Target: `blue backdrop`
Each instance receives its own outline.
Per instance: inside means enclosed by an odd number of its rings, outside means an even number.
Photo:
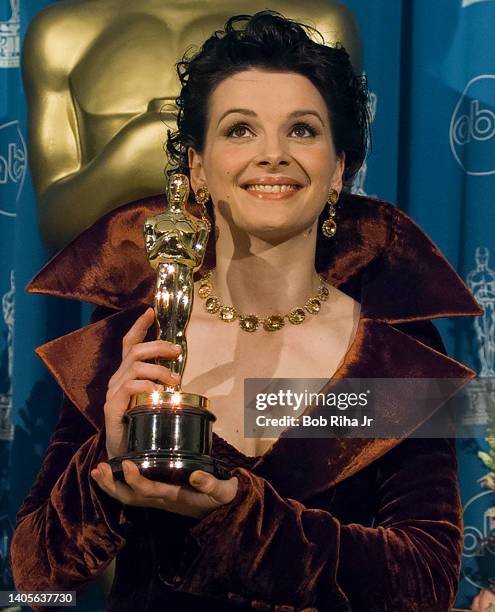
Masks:
[[[488,313],[483,326],[459,320],[437,322],[451,355],[487,376],[493,376],[493,314],[495,307],[495,273],[491,271],[490,252],[495,259],[493,199],[495,195],[495,50],[492,40],[495,29],[495,0],[445,0],[441,2],[385,0],[345,0],[358,20],[364,47],[364,66],[369,79],[374,114],[373,149],[357,188],[393,202],[410,214],[430,235],[464,279],[468,280]],[[59,415],[59,391],[33,353],[34,347],[81,325],[88,313],[77,304],[23,293],[27,282],[48,258],[38,236],[35,201],[27,164],[25,105],[19,63],[23,37],[31,18],[51,1],[33,0],[0,0],[0,299],[0,572],[0,590],[13,587],[6,559],[16,511],[38,471],[48,439]],[[473,574],[472,537],[486,532],[490,525],[484,511],[495,504],[495,493],[481,489],[477,479],[486,472],[475,453],[486,444],[482,439],[459,440],[460,475],[465,515],[466,535],[463,578],[457,604],[467,607],[478,590]],[[97,590],[91,588],[81,600],[78,609],[101,610]]]

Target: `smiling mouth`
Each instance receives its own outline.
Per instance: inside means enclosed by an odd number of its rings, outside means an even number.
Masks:
[[[293,184],[250,184],[243,187],[249,194],[261,199],[284,199],[292,197],[295,193],[301,189],[301,186]]]

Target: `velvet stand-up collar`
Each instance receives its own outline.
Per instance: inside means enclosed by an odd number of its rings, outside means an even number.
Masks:
[[[341,378],[443,378],[469,380],[475,376],[474,371],[393,326],[402,323],[424,322],[441,317],[481,315],[482,311],[459,276],[428,237],[406,214],[387,202],[353,195],[344,195],[340,202],[337,234],[334,240],[322,243],[317,253],[317,269],[331,283],[361,303],[361,316],[354,341],[338,371],[328,383],[329,387]],[[108,317],[41,346],[36,351],[57,380],[66,395],[98,430],[104,426],[103,406],[108,380],[120,364],[121,339],[140,313],[153,302],[155,275],[146,258],[142,230],[145,219],[162,211],[167,203],[161,195],[126,205],[106,215],[53,258],[28,284],[28,291],[84,301],[111,309]],[[344,438],[301,439],[281,436],[269,450],[256,461],[253,472],[268,479],[281,494],[302,500],[354,474],[398,444],[403,437],[383,439]],[[397,390],[383,398],[382,423],[402,423],[404,437],[413,431],[430,415],[412,413],[403,406],[410,406]],[[200,274],[214,265],[214,246],[211,238]]]

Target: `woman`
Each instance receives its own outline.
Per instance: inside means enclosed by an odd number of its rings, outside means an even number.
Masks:
[[[146,261],[140,232],[145,218],[163,208],[163,198],[150,198],[122,208],[104,218],[63,251],[32,281],[30,289],[98,303],[95,324],[43,346],[38,351],[65,391],[66,398],[39,477],[20,510],[11,550],[17,589],[76,589],[100,575],[116,555],[116,575],[106,610],[286,610],[447,611],[456,597],[462,535],[454,440],[448,439],[298,439],[283,437],[266,444],[242,437],[242,386],[245,377],[343,378],[406,377],[473,378],[474,372],[444,355],[444,346],[430,319],[442,316],[477,315],[481,311],[458,276],[426,236],[408,217],[387,203],[341,193],[363,161],[367,140],[366,92],[342,48],[329,48],[312,41],[303,27],[270,12],[230,19],[224,31],[209,38],[194,59],[178,64],[182,87],[177,134],[169,134],[168,147],[200,201],[207,188],[215,231],[203,272],[210,268],[209,287],[224,305],[233,305],[240,316],[227,324],[202,309],[202,296],[196,295],[188,333],[189,356],[182,387],[209,396],[216,416],[212,454],[232,470],[230,479],[222,482],[200,471],[191,474],[191,489],[148,481],[132,463],[126,467],[126,484],[115,482],[105,461],[126,452],[124,416],[131,394],[174,383],[169,371],[146,361],[179,355],[172,345],[151,339],[153,273]],[[289,313],[323,291],[319,274],[329,283],[329,298],[300,324],[288,323]],[[422,419],[406,410],[399,393],[389,392],[386,408],[414,431]],[[243,316],[252,313],[265,320],[276,312],[288,315],[269,331]]]

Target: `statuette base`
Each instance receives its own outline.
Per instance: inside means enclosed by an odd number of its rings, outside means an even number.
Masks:
[[[189,485],[189,475],[196,470],[202,470],[222,479],[229,478],[228,472],[210,457],[212,442],[212,423],[217,419],[207,408],[209,404],[208,399],[201,395],[179,391],[165,391],[134,395],[126,414],[128,425],[128,443],[126,455],[115,457],[109,461],[115,478],[125,483],[121,462],[126,459],[133,461],[138,467],[142,475],[150,479],[172,484]]]
[[[208,455],[192,456],[185,456],[185,454],[170,452],[160,452],[158,453],[132,453],[113,459],[109,461],[114,477],[121,482],[125,483],[121,462],[125,460],[131,460],[137,465],[142,475],[148,479],[175,485],[189,485],[189,476],[196,470],[201,470],[211,474],[222,481],[230,477],[228,470],[219,464],[218,460],[214,461]]]

